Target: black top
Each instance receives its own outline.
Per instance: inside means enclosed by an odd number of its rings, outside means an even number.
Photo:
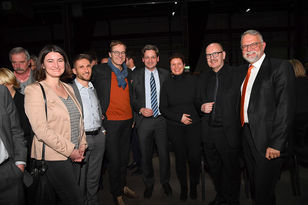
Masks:
[[[170,122],[179,125],[186,126],[181,122],[182,114],[189,114],[193,124],[199,122],[199,118],[198,113],[195,106],[197,81],[195,77],[190,75],[182,74],[183,75],[176,76],[164,82],[160,92],[160,111],[165,118]]]
[[[299,77],[295,79],[296,95],[296,113],[308,113],[308,78],[304,77]]]
[[[15,95],[13,99],[15,105],[17,109],[20,121],[20,124],[24,132],[24,135],[27,142],[27,146],[30,147],[32,143],[32,138],[33,136],[31,126],[27,117],[25,113],[24,106],[24,95],[16,91]]]
[[[209,121],[210,125],[221,126],[222,126],[222,96],[223,92],[221,84],[222,82],[222,77],[224,74],[226,69],[224,65],[217,73],[212,70],[209,71],[208,85],[207,88],[207,96],[208,102],[214,102],[213,108],[211,114],[210,112],[210,117]]]

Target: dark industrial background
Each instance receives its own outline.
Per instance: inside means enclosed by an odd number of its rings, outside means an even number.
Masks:
[[[0,5],[1,19],[0,67],[11,67],[8,57],[9,50],[16,46],[21,46],[29,50],[31,54],[38,54],[44,45],[52,43],[61,46],[71,57],[78,53],[91,51],[96,53],[99,58],[107,56],[110,41],[116,39],[121,40],[127,44],[128,50],[134,52],[138,66],[142,65],[140,49],[148,43],[157,45],[160,50],[160,66],[168,68],[168,56],[174,52],[180,52],[184,54],[192,71],[198,72],[206,67],[206,61],[204,55],[204,49],[207,44],[213,41],[221,42],[228,54],[228,62],[233,65],[237,65],[243,62],[240,49],[240,34],[247,29],[256,29],[262,33],[267,44],[266,53],[271,56],[287,59],[296,58],[304,63],[308,62],[308,10],[307,1],[301,0],[245,0],[174,0],[170,1],[164,0],[126,0],[122,1],[112,0],[3,0]]]

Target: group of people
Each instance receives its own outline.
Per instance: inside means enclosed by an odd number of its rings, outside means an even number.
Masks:
[[[110,185],[110,190],[116,205],[125,205],[124,196],[131,198],[139,198],[138,194],[127,186],[126,179],[132,129],[134,129],[141,155],[140,163],[144,185],[143,198],[151,198],[155,182],[152,160],[155,149],[158,154],[159,163],[160,183],[166,195],[171,197],[169,143],[170,141],[175,155],[176,172],[181,189],[179,200],[186,201],[189,195],[191,199],[197,199],[197,186],[200,180],[201,157],[204,153],[208,170],[215,186],[216,196],[208,205],[231,205],[240,204],[239,200],[241,176],[241,157],[245,159],[252,198],[257,205],[275,205],[275,186],[279,178],[283,160],[280,155],[285,152],[295,110],[294,83],[294,72],[289,61],[270,58],[264,52],[266,45],[261,34],[255,30],[248,30],[241,35],[242,56],[248,63],[238,67],[232,67],[225,64],[226,53],[219,42],[210,43],[205,49],[206,59],[210,69],[199,76],[190,75],[184,72],[185,64],[185,57],[177,53],[169,57],[170,71],[158,67],[159,51],[155,45],[145,45],[142,51],[142,60],[145,67],[130,71],[126,52],[126,45],[120,41],[111,41],[108,62],[93,66],[91,56],[87,54],[79,54],[73,60],[71,69],[67,55],[59,46],[47,45],[40,51],[34,71],[28,70],[30,57],[27,51],[19,47],[10,51],[10,59],[14,69],[14,73],[5,68],[0,71],[0,82],[8,87],[12,95],[1,85],[1,120],[3,125],[0,131],[0,204],[23,204],[22,175],[27,162],[27,144],[31,154],[28,158],[41,159],[43,146],[48,167],[46,175],[54,191],[54,204],[99,204],[98,193],[103,158],[105,154]],[[19,97],[22,104],[16,103],[17,111],[11,98],[16,98],[19,83],[24,97]],[[4,82],[2,72],[7,72],[15,80]],[[73,73],[76,78],[67,84]],[[34,137],[25,138],[27,132]],[[45,91],[46,100],[42,97]]]

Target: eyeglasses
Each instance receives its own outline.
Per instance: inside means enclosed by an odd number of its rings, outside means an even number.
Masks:
[[[206,54],[206,58],[209,59],[212,57],[212,58],[216,58],[220,55],[219,54],[223,52],[224,51],[219,51],[221,52],[215,52],[208,54]]]
[[[121,52],[117,51],[111,51],[115,56],[126,55],[126,52],[124,51]]]
[[[257,48],[257,47],[260,43],[264,43],[262,42],[254,42],[256,43],[252,43],[247,45],[241,45],[241,49],[243,50],[247,50],[248,48],[253,49]]]

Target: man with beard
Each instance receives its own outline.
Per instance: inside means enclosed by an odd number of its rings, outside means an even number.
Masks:
[[[92,71],[91,60],[92,62],[91,56],[87,54],[80,54],[75,57],[73,64],[73,68],[72,70],[76,77],[72,84],[76,97],[81,105],[82,106],[84,121],[84,125],[87,138],[88,147],[85,154],[85,158],[84,163],[81,168],[81,172],[80,185],[82,190],[84,194],[84,199],[85,205],[99,205],[98,196],[98,190],[102,164],[105,148],[105,130],[102,126],[101,112],[101,108],[97,96],[96,91],[91,82],[90,82]]]
[[[281,155],[285,150],[286,145],[293,117],[294,109],[294,72],[290,63],[285,60],[275,59],[267,57],[264,52],[266,45],[261,34],[255,30],[248,30],[242,34],[241,41],[242,56],[250,65],[243,65],[248,71],[241,87],[241,102],[240,115],[243,128],[242,136],[243,140],[243,149],[251,187],[252,197],[256,205],[276,205],[275,194],[275,186],[279,178],[282,161]]]
[[[32,76],[32,73],[30,63],[31,58],[30,57],[29,52],[25,49],[21,47],[14,47],[9,53],[9,58],[12,64],[14,70],[14,74],[16,78],[20,84],[20,90],[17,90],[21,93],[24,94],[24,90],[26,86],[34,82],[34,80]]]
[[[130,135],[133,121],[133,115],[131,103],[132,92],[130,71],[129,73],[125,63],[126,51],[126,45],[120,41],[111,41],[108,62],[104,64],[96,65],[93,69],[92,81],[97,91],[98,96],[101,105],[103,118],[103,124],[106,130],[106,157],[108,161],[108,169],[110,185],[110,189],[115,201],[119,205],[124,205],[123,195],[134,198],[138,198],[137,194],[126,186],[126,181],[127,167],[129,156]]]
[[[206,48],[206,57],[208,65],[211,69],[200,76],[199,90],[200,106],[202,113],[202,136],[206,160],[208,164],[210,174],[213,180],[217,194],[215,198],[209,205],[234,205],[239,204],[240,182],[240,161],[239,157],[240,151],[240,135],[239,102],[240,94],[239,89],[243,78],[238,69],[225,64],[224,62],[226,54],[221,44],[217,43],[211,43]]]

